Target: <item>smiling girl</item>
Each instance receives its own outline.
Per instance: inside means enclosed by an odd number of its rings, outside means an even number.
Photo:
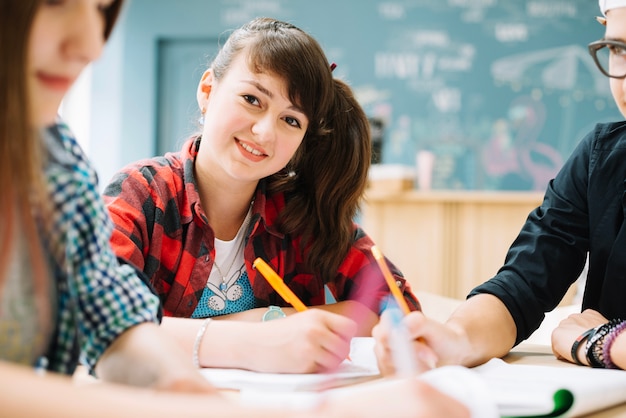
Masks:
[[[343,417],[351,415],[378,417],[385,413],[397,416],[408,412],[415,417],[467,415],[465,407],[417,379],[401,381],[335,401],[330,399],[307,409],[247,407],[217,395],[170,338],[165,338],[156,324],[158,301],[130,267],[119,265],[108,244],[111,225],[97,190],[95,173],[75,141],[56,116],[61,100],[82,69],[99,55],[123,1],[105,0],[1,0],[0,11],[0,200],[0,413],[4,417],[227,417]],[[67,376],[76,367],[79,356],[91,367],[96,363],[101,382],[80,387]],[[153,390],[110,384],[106,380],[148,386]],[[363,402],[358,398],[365,396],[373,401]],[[39,364],[39,374],[32,367]]]
[[[389,291],[371,253],[372,241],[353,220],[364,192],[371,156],[371,144],[368,120],[347,84],[332,77],[332,68],[316,40],[290,23],[260,17],[234,31],[202,78],[197,89],[197,100],[202,116],[202,132],[187,141],[180,152],[133,164],[122,170],[105,190],[105,199],[116,228],[111,241],[117,254],[142,269],[150,278],[162,301],[166,317],[162,326],[190,352],[199,346],[199,364],[205,366],[236,367],[273,372],[310,372],[335,368],[347,355],[353,335],[369,335]],[[317,307],[297,314],[251,266],[257,256],[269,263],[305,305]],[[399,271],[392,266],[396,281],[413,311],[420,306]],[[271,315],[288,316],[280,321],[267,321]],[[207,327],[199,318],[218,318]],[[325,290],[329,291],[337,303],[327,303]]]

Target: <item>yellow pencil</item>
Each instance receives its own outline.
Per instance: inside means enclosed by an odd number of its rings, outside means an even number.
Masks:
[[[284,282],[282,278],[262,259],[260,257],[255,259],[253,265],[284,300],[289,303],[299,312],[307,310],[307,308],[303,303],[291,290]]]
[[[390,290],[398,305],[401,308],[405,315],[410,313],[410,309],[400,290],[396,284],[396,282],[392,274],[389,269],[382,253],[376,246],[372,246],[371,250],[375,259],[381,270]]]

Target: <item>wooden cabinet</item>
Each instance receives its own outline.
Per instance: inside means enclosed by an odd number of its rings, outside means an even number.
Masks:
[[[383,252],[403,273],[414,289],[450,297],[463,299],[474,286],[492,277],[503,263],[506,252],[518,233],[529,213],[542,202],[543,193],[533,192],[484,192],[428,191],[408,190],[388,193],[377,189],[368,191],[362,207],[361,224]]]

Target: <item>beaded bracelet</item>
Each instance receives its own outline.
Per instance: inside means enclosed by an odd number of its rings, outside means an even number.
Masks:
[[[626,327],[626,321],[623,321],[618,324],[612,328],[612,329],[605,338],[603,345],[602,354],[604,364],[605,368],[614,369],[619,368],[611,361],[610,351],[613,343],[616,338]]]
[[[588,339],[586,346],[586,357],[591,367],[598,368],[606,368],[603,355],[603,347],[606,336],[618,325],[623,321],[620,319],[614,319],[598,327],[596,331],[592,337]]]
[[[200,368],[199,357],[199,352],[202,340],[209,323],[211,322],[212,318],[206,318],[203,322],[198,331],[194,343],[192,355],[192,359],[193,363],[196,368]]]

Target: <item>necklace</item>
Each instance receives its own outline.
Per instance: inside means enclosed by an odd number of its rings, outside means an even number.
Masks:
[[[238,255],[241,250],[243,246],[243,242],[245,241],[245,237],[241,237],[240,242],[235,252],[232,260],[230,265],[226,271],[226,275],[222,270],[215,259],[214,262],[214,266],[217,268],[218,272],[222,279],[221,283],[219,284],[219,288],[222,292],[226,291],[228,286],[226,277],[231,271],[234,264],[238,258]]]
[[[224,293],[228,288],[227,275],[229,274],[238,258],[239,254],[243,248],[243,245],[245,241],[245,234],[250,218],[251,214],[252,202],[241,227],[237,234],[235,239],[239,239],[239,244],[238,242],[237,248],[233,254],[232,260],[228,268],[225,272],[222,270],[217,262],[217,257],[215,257],[214,264],[222,280],[219,286],[220,291]],[[207,286],[210,284],[207,280]]]

